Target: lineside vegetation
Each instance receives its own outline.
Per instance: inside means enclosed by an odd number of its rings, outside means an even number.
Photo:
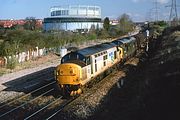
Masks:
[[[78,45],[82,43],[87,41],[99,39],[99,40],[103,39],[119,37],[120,36],[126,34],[131,31],[133,31],[135,26],[129,16],[125,14],[123,14],[119,19],[119,24],[117,25],[110,25],[109,21],[110,21],[108,17],[107,16],[104,20],[104,29],[94,29],[94,27],[87,33],[81,33],[77,32],[75,33],[68,31],[59,31],[43,32],[42,28],[36,28],[35,23],[36,25],[34,18],[28,18],[28,22],[23,26],[21,26],[17,25],[10,28],[6,29],[1,26],[0,27],[0,56],[1,58],[5,57],[10,56],[13,58],[11,62],[8,62],[8,64],[9,68],[13,69],[16,65],[16,61],[13,57],[13,55],[17,55],[19,53],[30,50],[36,50],[37,45],[39,49],[44,48],[54,48],[64,46],[68,44],[74,44]]]

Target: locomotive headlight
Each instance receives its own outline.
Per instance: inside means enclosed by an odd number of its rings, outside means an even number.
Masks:
[[[55,76],[59,76],[60,75],[59,71],[61,70],[56,70],[54,71],[55,75]]]
[[[59,74],[62,75],[63,75],[63,71],[59,71]]]
[[[58,70],[56,73],[57,77],[59,74]]]

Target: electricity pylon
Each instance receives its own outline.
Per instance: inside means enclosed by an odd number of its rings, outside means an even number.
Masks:
[[[169,19],[170,25],[175,26],[173,25],[178,25],[178,20],[177,7],[176,0],[172,0],[171,5],[165,6],[167,7],[171,7],[171,9]]]

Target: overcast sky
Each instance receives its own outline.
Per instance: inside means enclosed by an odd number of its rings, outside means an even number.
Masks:
[[[23,19],[29,16],[31,16],[42,19],[50,16],[50,7],[54,6],[67,5],[96,5],[101,7],[102,14],[102,18],[106,17],[115,18],[116,18],[125,13],[129,15],[133,21],[144,21],[148,19],[152,19],[152,21],[155,17],[154,15],[155,11],[155,7],[154,2],[155,0],[0,0],[0,19]],[[157,0],[159,2],[158,7],[159,7],[158,12],[158,19],[163,19],[167,20],[169,18],[169,14],[170,8],[168,8],[164,7],[171,4],[170,0]],[[177,4],[178,2],[180,0],[177,0]],[[179,12],[179,7],[178,10]]]

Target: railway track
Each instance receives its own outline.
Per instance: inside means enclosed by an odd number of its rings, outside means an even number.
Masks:
[[[50,103],[45,106],[32,114],[25,118],[23,119],[26,120],[30,120],[39,119],[39,118],[48,120],[53,118],[55,116],[60,112],[62,111],[64,107],[76,99],[78,97],[76,97],[69,99],[62,99],[62,96],[59,96],[57,99]]]
[[[56,81],[52,81],[52,77],[51,79],[49,79],[53,74],[51,75],[49,74],[50,70],[44,70],[43,74],[39,74],[39,72],[35,73],[31,76],[23,77],[11,82],[11,83],[19,89],[23,88],[23,90],[27,94],[23,95],[17,96],[12,99],[11,98],[0,103],[0,119],[14,119],[16,120],[23,119],[27,120],[32,119],[38,119],[44,117],[44,119],[49,118],[49,119],[62,110],[64,106],[68,104],[73,99],[68,100],[66,99],[62,99],[62,96],[59,95],[55,89],[54,84],[55,86]],[[38,81],[43,81],[44,82],[40,82]],[[39,82],[34,82],[37,81]]]
[[[74,97],[76,98],[73,98],[69,100],[64,102],[62,105],[57,108],[59,109],[55,109],[54,112],[54,113],[49,114],[49,117],[44,117],[43,119],[49,120],[52,119],[57,119],[58,114],[62,111],[64,107],[70,103],[78,97]],[[94,87],[94,85],[96,85],[100,82],[104,80],[108,79],[108,77],[114,74],[118,71],[119,71],[118,68],[116,69],[114,69],[111,73],[104,77],[102,79],[97,82],[95,82],[95,84],[90,87],[86,89],[84,89],[85,91],[83,92],[86,92],[90,90],[90,89]],[[134,57],[130,59],[125,63],[127,64],[132,62],[137,59],[135,58],[137,57]],[[126,68],[125,66],[125,69],[123,65],[120,69],[124,71],[126,71],[130,68]],[[139,55],[138,53],[137,56]]]
[[[32,75],[23,76],[23,77],[17,79],[10,82],[10,88],[5,88],[8,89],[3,91],[22,91],[24,93],[28,93],[32,91],[34,89],[41,86],[42,85],[46,84],[50,81],[52,81],[53,76],[54,78],[52,70],[43,70],[43,72],[42,73],[38,72],[37,72]],[[8,99],[4,99],[4,100],[0,102],[0,106],[5,105],[3,104],[7,103],[24,95],[25,94],[22,94],[15,96]]]
[[[12,119],[12,118],[16,119],[21,118],[27,115],[27,113],[30,113],[38,109],[42,106],[44,106],[50,102],[54,101],[56,98],[53,97],[56,93],[53,85],[57,82],[53,81],[46,85],[34,90],[27,94],[9,102],[0,106],[0,111],[1,111],[0,115],[0,119]],[[36,104],[39,102],[41,103],[41,101],[44,101],[44,104],[40,105],[42,104]],[[22,116],[17,116],[17,115],[21,115]],[[50,96],[52,97],[49,97]],[[22,114],[23,113],[25,114]]]
[[[63,110],[64,107],[73,101],[76,97],[69,99],[63,99],[63,96],[57,96],[53,99],[49,100],[43,105],[37,108],[34,106],[36,105],[42,104],[40,103],[44,101],[40,99],[41,97],[48,94],[54,94],[55,91],[54,88],[52,88],[48,90],[47,91],[40,94],[34,98],[30,100],[27,100],[27,99],[21,104],[20,104],[14,108],[10,108],[5,110],[7,111],[0,115],[0,119],[13,119],[17,120],[22,119],[27,120],[42,119],[46,119],[48,120],[52,118],[62,110]],[[43,87],[33,91],[31,94],[38,91],[43,89],[50,85],[50,84],[54,84],[54,82],[51,82],[51,83]],[[39,104],[32,104],[32,102],[38,100],[40,98]],[[21,99],[28,97],[30,93],[20,98]],[[0,110],[3,110],[6,105],[2,105],[4,106],[0,106]],[[15,100],[14,100],[7,104],[11,104],[15,102]],[[30,106],[31,108],[31,109],[29,108]]]
[[[70,103],[75,99],[76,99],[75,97],[71,99],[63,99],[63,97],[58,95],[60,94],[58,92],[56,95],[56,92],[53,86],[56,82],[57,81],[54,81],[50,83],[35,90],[34,90],[27,94],[17,99],[0,106],[0,111],[1,111],[0,115],[0,119],[13,119],[17,120],[22,119],[26,120],[43,119],[48,119],[46,120],[53,119],[59,113],[63,110],[64,107]],[[134,59],[132,59],[128,61],[132,61]],[[108,76],[111,75],[110,73]],[[105,79],[107,77],[106,75]],[[104,79],[103,77],[102,80]],[[52,97],[49,97],[50,96]]]
[[[15,100],[9,102],[5,104],[0,106],[0,112],[1,110],[0,119],[15,119],[20,120],[18,119],[30,120],[39,119],[39,118],[48,120],[51,119],[52,119],[62,111],[64,107],[70,103],[77,98],[78,97],[76,97],[69,99],[63,99],[63,97],[58,95],[54,98],[48,98],[49,101],[43,102],[43,99],[46,99],[46,97],[42,98],[42,97],[47,95],[47,98],[49,93],[49,95],[55,94],[55,89],[51,87],[57,82],[55,81],[54,81],[50,83],[35,90],[34,90],[27,94]],[[43,105],[39,105],[43,103],[44,103]],[[34,105],[33,103],[34,101]],[[38,102],[35,102],[36,101]]]

